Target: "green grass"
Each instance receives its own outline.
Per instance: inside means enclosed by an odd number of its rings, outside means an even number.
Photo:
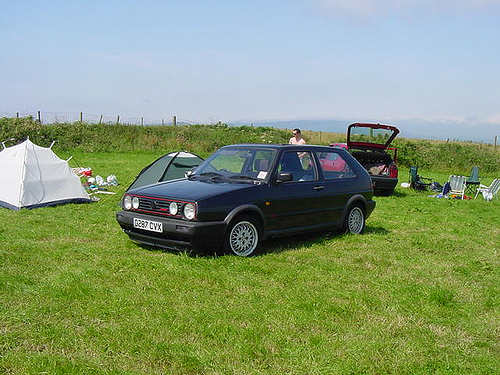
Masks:
[[[16,212],[0,208],[0,374],[412,374],[500,374],[500,259],[498,255],[500,234],[500,201],[486,202],[481,199],[466,201],[438,199],[400,187],[394,197],[377,197],[377,207],[367,223],[366,233],[358,236],[322,233],[266,241],[262,255],[250,258],[188,254],[146,249],[131,242],[114,221],[120,195],[102,195],[100,202],[84,205],[71,205]],[[146,152],[130,155],[117,153],[76,153],[73,163],[91,167],[97,175],[115,174],[122,185],[115,189],[120,194],[141,168],[162,153]],[[421,173],[442,182],[448,177],[440,172]],[[408,171],[399,173],[403,182]]]

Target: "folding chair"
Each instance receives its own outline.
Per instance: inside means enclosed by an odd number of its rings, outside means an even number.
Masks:
[[[474,166],[471,171],[471,176],[467,177],[466,184],[466,191],[472,195],[472,193],[479,187],[480,183],[479,171],[479,167],[475,166]]]
[[[464,176],[454,175],[450,175],[448,180],[450,187],[448,194],[453,195],[460,195],[462,200],[464,199],[465,192],[466,186],[466,177]]]
[[[421,177],[418,173],[418,167],[414,166],[411,166],[409,172],[409,179],[410,187],[416,190],[426,190],[430,185],[432,181],[430,178]],[[424,180],[428,180],[429,182],[428,183],[424,182]]]
[[[498,197],[498,193],[500,189],[500,179],[494,179],[490,185],[488,186],[480,184],[480,185],[477,189],[475,197],[476,199],[480,191],[482,194],[484,199],[488,201],[492,200],[494,196]]]

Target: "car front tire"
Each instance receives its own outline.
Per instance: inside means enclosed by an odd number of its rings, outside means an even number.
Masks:
[[[225,253],[245,257],[251,256],[256,254],[260,248],[262,240],[261,227],[256,219],[247,215],[242,215],[233,220],[228,227],[225,236],[223,245]]]
[[[350,206],[347,212],[345,217],[343,229],[345,233],[359,234],[363,232],[365,225],[365,213],[363,207],[359,204],[355,204]]]

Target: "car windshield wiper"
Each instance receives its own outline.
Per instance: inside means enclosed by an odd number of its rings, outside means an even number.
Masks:
[[[225,179],[224,175],[221,174],[216,172],[204,172],[199,174],[194,174],[190,177],[197,178],[205,178],[212,181],[218,181],[222,179]]]
[[[246,181],[255,182],[262,182],[262,180],[257,178],[245,175],[231,175],[233,176],[229,176],[228,179],[242,181],[242,182]]]
[[[203,172],[205,173],[200,173],[199,175],[197,174],[198,176],[209,177],[222,177],[223,175],[219,173],[215,172]]]
[[[229,176],[228,178],[233,179],[245,179],[256,180],[256,178],[250,176],[244,175],[231,175],[233,176]]]

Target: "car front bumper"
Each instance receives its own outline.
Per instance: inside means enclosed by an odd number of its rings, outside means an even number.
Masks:
[[[177,250],[196,250],[200,251],[218,249],[221,245],[226,227],[226,223],[217,221],[207,222],[194,222],[148,215],[126,211],[120,211],[116,213],[116,218],[123,231],[134,241],[146,245]],[[135,218],[163,223],[161,233],[149,231],[142,229],[134,228],[133,223]]]

